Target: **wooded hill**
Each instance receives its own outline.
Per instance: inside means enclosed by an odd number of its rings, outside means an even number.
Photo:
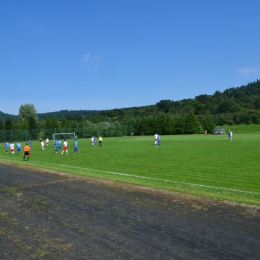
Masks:
[[[109,119],[113,121],[118,120],[124,124],[128,124],[132,123],[141,117],[154,116],[159,113],[169,113],[177,117],[183,114],[187,114],[192,110],[199,120],[204,116],[211,114],[214,118],[216,125],[221,125],[226,124],[230,125],[235,124],[260,124],[260,79],[255,82],[247,84],[249,85],[239,87],[226,89],[224,92],[217,91],[212,95],[201,94],[193,99],[184,99],[179,101],[165,100],[160,101],[154,105],[117,109],[96,111],[85,111],[87,110],[71,111],[66,110],[50,113],[38,114],[39,119],[43,119],[47,117],[52,117],[54,116],[59,119],[65,117],[71,120],[81,117],[87,118],[92,122],[105,121]]]
[[[84,126],[87,120],[87,125],[108,122],[111,124],[133,125],[135,129],[139,134],[144,131],[150,133],[154,132],[155,125],[169,125],[170,128],[174,123],[174,133],[182,133],[181,128],[188,124],[189,120],[187,117],[189,115],[196,119],[203,129],[205,119],[213,121],[211,124],[220,126],[226,124],[230,125],[249,124],[260,124],[260,79],[245,86],[229,88],[222,92],[217,91],[212,95],[201,94],[192,99],[184,99],[179,101],[167,100],[162,100],[155,104],[147,106],[126,108],[107,110],[63,110],[56,112],[38,114],[39,121],[45,121],[54,118],[59,121],[67,122],[68,125],[73,123],[75,126],[79,124]],[[17,116],[8,115],[0,112],[0,119],[4,120],[8,119],[16,120]],[[173,130],[163,130],[160,128],[160,133],[172,133]],[[185,133],[190,132],[186,129]],[[148,128],[153,130],[148,130]]]

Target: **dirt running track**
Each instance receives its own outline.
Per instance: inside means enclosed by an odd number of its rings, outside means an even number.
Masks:
[[[22,166],[17,168],[12,165],[0,162],[0,259],[67,259],[71,260],[80,259],[146,259],[211,259],[255,259],[260,260],[260,208],[193,197],[176,193],[124,185],[65,174],[44,171]]]

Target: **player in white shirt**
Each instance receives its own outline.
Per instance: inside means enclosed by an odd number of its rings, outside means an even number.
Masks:
[[[44,150],[44,141],[41,141],[41,149]]]
[[[155,133],[154,138],[155,142],[154,143],[156,146],[158,143],[158,135],[159,134]]]
[[[64,154],[65,151],[67,155],[68,153],[68,144],[66,140],[66,138],[63,143],[63,149],[61,154]]]
[[[228,133],[229,140],[232,141],[233,134],[231,130],[229,130]]]
[[[14,146],[15,147],[13,142],[11,142],[10,147],[11,154],[14,155],[14,148],[15,150]]]

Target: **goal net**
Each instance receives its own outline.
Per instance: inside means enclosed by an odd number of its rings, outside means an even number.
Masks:
[[[75,133],[54,133],[53,136],[53,140],[64,139],[75,139]]]
[[[223,128],[214,128],[213,130],[213,134],[217,135],[221,135],[225,134],[225,129]]]

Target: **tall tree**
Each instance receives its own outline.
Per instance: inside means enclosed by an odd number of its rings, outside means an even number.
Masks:
[[[0,117],[0,130],[3,130],[3,123]]]
[[[28,120],[28,125],[29,129],[37,129],[37,122],[34,116],[30,116]]]
[[[63,116],[60,121],[60,127],[62,128],[66,128],[68,125],[68,123],[65,117]]]
[[[161,100],[160,102],[156,103],[156,107],[157,106],[159,111],[162,111],[166,113],[170,111],[169,110],[173,107],[174,103],[174,101],[168,100]]]
[[[200,129],[200,125],[198,120],[196,116],[193,111],[189,111],[191,112],[188,114],[187,114],[185,122],[185,133],[189,134],[193,134],[198,133]]]
[[[45,121],[45,129],[50,129],[57,128],[59,127],[57,118],[55,117],[50,117],[52,118],[47,117]]]
[[[215,127],[215,123],[214,118],[210,113],[207,113],[202,123],[203,127],[203,129],[207,131],[208,133],[212,133],[213,128]]]
[[[11,130],[12,128],[13,123],[11,119],[8,117],[5,121],[4,126],[5,130]]]
[[[25,105],[21,105],[19,111],[18,119],[21,123],[23,120],[27,120],[28,123],[30,117],[33,117],[37,123],[38,119],[38,117],[37,112],[33,104],[23,104]]]
[[[155,119],[154,120],[154,132],[160,134],[164,135],[167,134],[173,134],[174,130],[174,118],[172,114],[168,114],[160,112],[159,113]]]
[[[175,116],[174,127],[174,133],[177,134],[184,134],[185,130],[185,115],[183,114],[179,114],[181,115],[177,115]]]

